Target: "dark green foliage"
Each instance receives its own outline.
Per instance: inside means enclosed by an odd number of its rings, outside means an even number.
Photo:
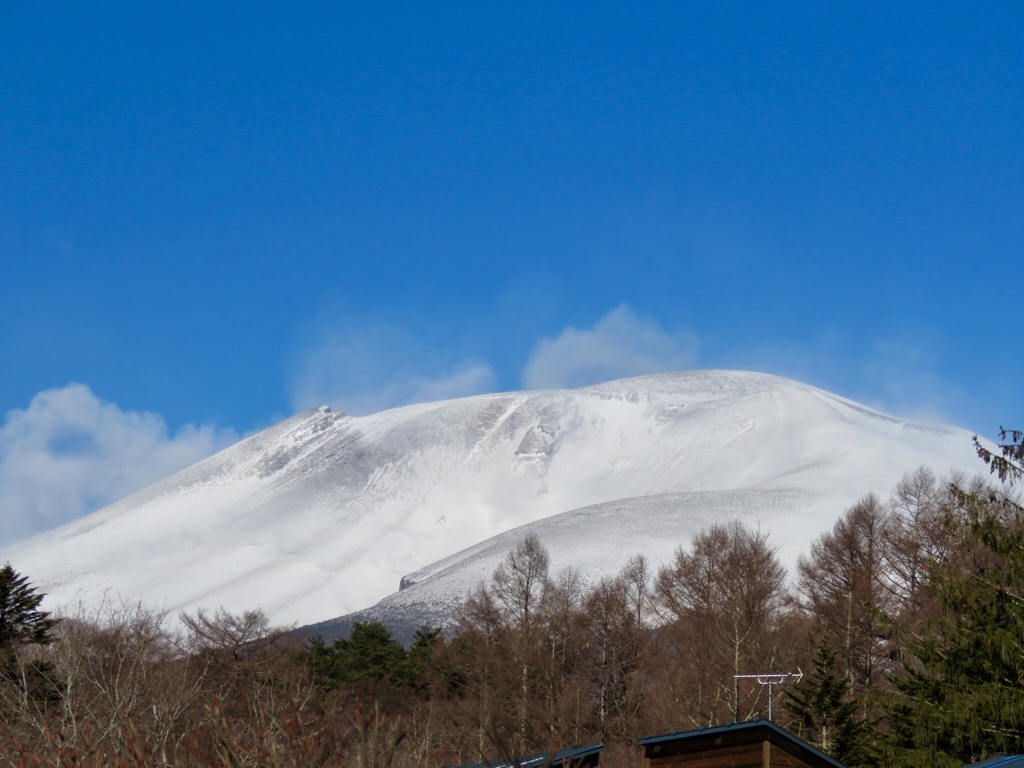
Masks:
[[[401,687],[415,687],[423,677],[430,659],[433,647],[440,635],[440,630],[417,630],[412,647],[408,652],[392,635],[384,624],[377,622],[357,623],[353,625],[349,638],[338,638],[330,648],[318,636],[311,639],[306,658],[320,686],[327,689],[358,684],[367,681],[382,682]]]
[[[301,657],[310,670],[314,683],[324,689],[332,689],[338,686],[333,664],[334,658],[334,652],[332,647],[328,646],[319,634],[310,638],[308,646]]]
[[[400,678],[405,685],[420,685],[431,665],[434,649],[440,638],[441,632],[440,628],[430,629],[423,628],[416,630],[413,641],[402,667]]]
[[[395,681],[406,658],[406,651],[392,635],[385,625],[378,622],[354,623],[349,639],[339,638],[334,645],[342,682],[355,683],[363,680],[386,681]]]
[[[995,493],[960,493],[964,549],[946,563],[934,564],[931,576],[933,593],[942,612],[914,633],[907,633],[900,645],[903,672],[892,679],[897,691],[888,704],[894,766],[958,766],[1001,753],[1024,753],[1024,534],[1019,507]]]
[[[43,706],[56,703],[60,698],[60,687],[53,665],[44,659],[27,657],[21,650],[28,646],[45,646],[51,644],[50,632],[58,621],[39,608],[44,596],[29,585],[28,579],[7,563],[0,570],[0,678],[12,684],[32,701]]]
[[[991,472],[997,474],[1000,480],[1011,483],[1024,479],[1024,430],[1013,430],[1001,427],[999,453],[993,452],[983,447],[975,435],[974,442],[978,454],[989,467]]]
[[[825,752],[852,768],[873,763],[870,745],[871,730],[858,715],[859,702],[852,694],[849,678],[836,674],[837,651],[826,633],[819,645],[812,673],[803,680],[786,690],[786,706],[794,718],[790,726],[796,733]]]
[[[9,678],[25,696],[26,700],[30,701],[36,706],[43,709],[59,704],[65,692],[65,688],[53,663],[39,659],[33,659],[8,667],[5,671]]]
[[[50,631],[56,623],[47,612],[39,610],[39,606],[44,597],[28,584],[28,579],[14,570],[10,563],[6,563],[0,570],[0,647],[6,654],[20,646],[33,644],[46,645],[50,643]]]

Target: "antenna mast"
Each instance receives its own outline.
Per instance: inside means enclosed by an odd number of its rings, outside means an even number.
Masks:
[[[781,685],[787,682],[794,681],[798,682],[803,678],[803,673],[798,669],[798,673],[766,673],[734,675],[734,679],[752,679],[762,686],[767,686],[768,690],[768,719],[772,722],[773,714],[773,687],[777,685]]]

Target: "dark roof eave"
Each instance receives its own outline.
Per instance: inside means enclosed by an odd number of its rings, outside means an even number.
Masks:
[[[771,743],[781,747],[785,744],[789,744],[812,756],[822,765],[831,768],[846,768],[843,764],[766,719],[759,719],[739,723],[735,723],[690,731],[642,738],[638,743],[645,748],[654,745],[669,742],[702,740],[735,733],[753,732],[761,729],[765,730]]]
[[[448,768],[569,768],[579,761],[596,754],[604,750],[604,744],[592,744],[585,746],[565,749],[552,753],[540,753],[510,760],[487,761],[469,764],[462,766],[445,766]]]

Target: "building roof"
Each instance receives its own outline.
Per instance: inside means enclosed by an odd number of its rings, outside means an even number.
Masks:
[[[593,744],[585,746],[563,749],[553,753],[547,752],[537,753],[529,756],[468,764],[460,768],[574,768],[585,765],[597,765],[598,756],[604,748],[604,744]],[[446,768],[456,768],[450,765]]]
[[[724,746],[762,741],[766,740],[815,768],[846,768],[843,764],[765,718],[738,723],[644,738],[639,742],[645,749],[647,757],[659,755],[681,754]]]
[[[1024,755],[1003,755],[989,758],[983,761],[964,767],[967,768],[1024,768]]]

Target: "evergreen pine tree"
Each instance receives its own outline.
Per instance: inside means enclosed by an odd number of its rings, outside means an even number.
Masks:
[[[29,585],[27,577],[21,575],[7,562],[0,570],[0,649],[6,654],[20,646],[30,644],[47,645],[51,640],[49,633],[57,621],[50,618],[50,614],[38,608],[44,596]]]
[[[400,685],[413,687],[421,685],[424,677],[430,666],[432,654],[441,634],[441,628],[429,629],[423,627],[415,631],[413,642],[406,655],[395,674],[396,680]]]
[[[342,681],[346,683],[354,683],[365,680],[396,682],[402,666],[406,659],[407,653],[385,625],[379,622],[355,622],[348,639],[340,638],[334,643],[338,658]]]
[[[1020,508],[996,493],[960,493],[964,550],[949,562],[933,566],[931,587],[942,613],[907,637],[901,647],[903,671],[892,679],[897,692],[888,702],[888,719],[892,727],[892,766],[953,768],[1001,753],[1024,753],[1024,534]]]
[[[45,646],[51,643],[50,632],[57,622],[48,612],[40,610],[39,606],[45,595],[37,592],[29,583],[27,578],[16,571],[10,564],[6,563],[0,569],[0,677],[9,681],[24,691],[33,699],[44,704],[56,703],[60,696],[60,687],[55,678],[53,665],[42,659],[25,659],[19,651],[25,646]]]
[[[304,656],[313,673],[319,687],[329,690],[342,685],[352,685],[365,681],[384,682],[399,686],[412,685],[420,667],[410,663],[410,655],[396,639],[385,625],[379,622],[354,622],[349,638],[337,638],[332,646],[327,646],[320,635],[313,637]],[[417,642],[414,646],[417,662],[421,660],[440,630],[432,634],[428,632],[417,632]]]
[[[795,728],[801,736],[825,752],[851,767],[870,764],[871,758],[866,737],[868,729],[858,715],[858,701],[852,696],[849,678],[836,674],[837,652],[827,633],[818,646],[813,672],[801,681],[786,690],[786,707],[793,714]]]
[[[1024,479],[1024,430],[1008,429],[1001,426],[999,451],[993,452],[984,447],[975,435],[974,442],[978,455],[990,468],[991,472],[997,474],[1000,480],[1011,484]]]
[[[327,645],[322,636],[318,634],[310,638],[308,646],[303,655],[303,659],[308,666],[312,674],[314,684],[323,690],[332,690],[339,685],[339,673],[335,662],[336,658],[334,648]]]

